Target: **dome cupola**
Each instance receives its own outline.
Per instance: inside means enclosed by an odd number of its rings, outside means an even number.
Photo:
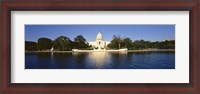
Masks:
[[[99,32],[97,35],[96,40],[103,40],[102,34]]]

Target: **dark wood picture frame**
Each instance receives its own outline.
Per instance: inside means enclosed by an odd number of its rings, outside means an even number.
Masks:
[[[198,56],[199,58],[199,38],[200,26],[199,22],[200,10],[199,3],[200,5],[200,0],[3,0],[1,2],[1,6],[0,43],[0,67],[1,65],[0,71],[1,75],[0,80],[0,86],[1,90],[0,93],[10,94],[19,93],[25,93],[29,94],[31,93],[35,94],[44,93],[76,93],[88,93],[92,94],[96,93],[100,93],[105,94],[103,93],[119,94],[123,93],[148,94],[200,94],[200,80],[199,82],[200,74],[200,66]],[[173,83],[142,83],[138,84],[134,83],[108,83],[110,84],[102,83],[97,83],[89,84],[91,83],[78,84],[73,83],[69,84],[61,83],[48,83],[44,84],[40,83],[33,84],[27,83],[11,83],[11,32],[11,11],[35,11],[33,10],[42,11],[86,11],[189,11],[190,21],[189,20],[190,28],[190,63],[190,82],[187,84],[181,83],[177,84]]]

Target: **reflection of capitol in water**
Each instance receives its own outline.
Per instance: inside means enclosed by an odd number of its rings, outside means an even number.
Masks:
[[[85,66],[87,66],[87,68],[104,69],[110,68],[110,66],[112,66],[116,64],[119,64],[119,61],[125,62],[127,58],[127,51],[117,52],[109,52],[101,51],[97,52],[99,51],[95,51],[93,52],[73,52],[72,54],[75,60],[76,64],[80,64],[81,63]]]
[[[112,57],[111,53],[107,52],[91,52],[90,54],[89,52],[88,58],[91,62],[89,63],[94,63],[92,64],[96,65],[97,68],[101,68],[106,65],[108,65],[112,62],[110,61],[115,57]],[[119,52],[115,53],[118,54],[120,56],[126,55],[128,53],[126,52]]]
[[[110,56],[107,52],[93,52],[89,53],[89,57],[88,55],[89,59],[93,62],[90,62],[95,64],[97,68],[101,68],[104,64],[106,61],[107,60],[109,60]]]

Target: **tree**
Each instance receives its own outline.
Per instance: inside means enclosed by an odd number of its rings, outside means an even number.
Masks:
[[[147,42],[143,40],[137,40],[133,42],[134,49],[144,49],[148,48],[148,42]]]
[[[150,46],[151,44],[151,48],[154,48],[159,49],[160,42],[156,41],[157,42],[151,42]]]
[[[35,42],[29,41],[25,41],[25,50],[28,51],[36,51],[37,49],[37,43]]]
[[[51,49],[52,45],[52,40],[47,38],[39,38],[38,41],[38,49],[41,50],[47,50]]]
[[[175,40],[171,40],[159,41],[153,42],[141,40],[137,40],[133,42],[133,49],[146,49],[150,48],[157,49],[175,49]]]
[[[89,46],[86,40],[82,35],[78,35],[78,36],[74,38],[74,48],[78,48],[79,49],[84,48],[88,48]]]
[[[61,51],[71,50],[72,48],[72,42],[68,37],[64,36],[59,36],[61,37],[56,38],[54,42],[54,46],[53,44],[54,49]]]
[[[164,41],[159,43],[159,47],[157,48],[162,49],[175,49],[175,41],[173,40],[166,40]]]
[[[78,42],[78,43],[82,42],[86,42],[86,39],[81,35],[79,35],[74,38],[74,42]]]
[[[114,42],[115,40],[118,45],[118,49],[122,48],[121,47],[121,44],[123,40],[119,35],[114,35],[113,38]]]
[[[116,48],[120,49],[121,48],[121,44],[123,40],[119,35],[113,35],[113,39],[112,39],[110,44],[108,44],[108,47],[114,49],[118,49]]]
[[[132,45],[132,40],[131,39],[127,37],[128,38],[124,38],[122,41],[123,48],[124,47],[130,49]]]

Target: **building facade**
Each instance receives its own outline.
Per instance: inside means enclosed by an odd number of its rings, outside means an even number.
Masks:
[[[103,41],[103,37],[101,33],[100,32],[97,34],[96,41],[92,42],[88,42],[90,46],[91,46],[95,49],[106,49],[108,44],[111,43],[107,41]]]

